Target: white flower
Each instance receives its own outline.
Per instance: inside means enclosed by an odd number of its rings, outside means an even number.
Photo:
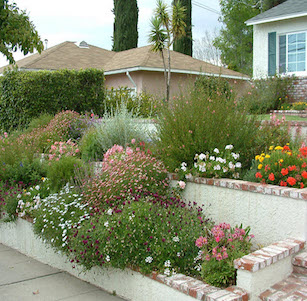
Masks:
[[[164,270],[164,274],[167,276],[170,276],[170,270],[171,269],[167,268]]]
[[[173,237],[173,241],[175,242],[179,242],[179,240],[180,240],[178,236],[174,236],[176,237]]]
[[[235,160],[239,159],[240,155],[235,153],[231,153],[233,157]]]
[[[108,254],[106,257],[106,261],[109,262],[110,262],[110,256]]]
[[[199,155],[199,159],[202,160],[206,159],[206,155],[202,153]]]
[[[202,172],[206,172],[206,169],[205,165],[200,165],[199,167],[199,171]]]
[[[184,172],[185,171],[187,170],[186,166],[187,168],[187,163],[186,162],[182,162],[181,164],[181,168]]]
[[[198,165],[195,161],[194,166],[196,169],[198,166]]]
[[[212,161],[215,161],[215,156],[211,156],[208,158]]]
[[[235,165],[236,168],[241,168],[242,164],[241,166],[241,162],[237,162]]]
[[[191,179],[192,178],[192,174],[190,172],[189,174],[185,175],[186,180],[187,179]]]
[[[179,252],[177,252],[177,257],[181,257],[181,253]]]
[[[17,197],[18,199],[21,198],[21,194],[18,194]]]
[[[110,209],[106,212],[108,215],[112,215],[113,211],[114,210]]]
[[[168,261],[165,261],[164,266],[168,268],[169,267],[171,267],[171,264],[170,260],[166,260]]]
[[[219,165],[214,166],[214,170],[221,170],[221,166],[218,164]]]
[[[226,163],[226,159],[220,158],[222,157],[218,157],[217,156],[216,161],[222,163],[223,164],[224,163],[225,164]]]
[[[230,150],[234,148],[233,145],[226,145],[225,150],[229,149]]]
[[[234,169],[235,167],[235,165],[231,162],[229,162],[229,167],[230,169]]]
[[[145,258],[145,262],[147,263],[151,263],[153,260],[154,259],[150,256],[149,256]]]
[[[36,190],[39,190],[40,188],[39,184],[38,186],[37,184],[35,187]]]
[[[223,167],[223,171],[225,174],[228,170],[228,168],[227,167]]]
[[[109,226],[109,222],[107,220],[104,224],[105,227],[108,227]]]
[[[213,151],[218,154],[219,152],[219,151],[216,147]]]

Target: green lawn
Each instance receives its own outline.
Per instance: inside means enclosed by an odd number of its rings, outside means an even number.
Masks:
[[[307,121],[307,118],[295,116],[285,115],[286,121]],[[270,120],[270,114],[261,114],[263,115],[258,115],[257,118],[259,120]],[[282,115],[276,115],[277,118],[280,119],[284,116]]]

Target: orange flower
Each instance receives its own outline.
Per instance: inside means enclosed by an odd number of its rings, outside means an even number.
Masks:
[[[292,177],[288,177],[287,180],[287,182],[290,184],[288,185],[294,186],[296,183],[296,179]]]
[[[301,181],[300,186],[300,188],[303,189],[304,187],[304,185]]]
[[[301,174],[304,179],[306,179],[307,177],[307,172],[305,171],[303,171],[302,174]]]
[[[291,152],[291,148],[290,150],[289,146],[285,145],[283,148],[283,152],[289,151],[290,152]]]
[[[274,181],[275,179],[275,177],[273,173],[270,173],[270,174],[268,178],[270,181]]]
[[[289,170],[291,171],[296,170],[296,166],[294,165],[290,166],[288,166]]]
[[[281,173],[284,177],[286,175],[288,174],[288,169],[286,168],[282,168]]]
[[[306,158],[307,156],[307,147],[303,147],[299,149],[300,152],[302,156]]]
[[[287,186],[287,182],[281,180],[279,185],[282,186]]]
[[[305,161],[302,165],[302,168],[306,168],[307,167],[307,163]]]
[[[262,178],[262,174],[259,172],[258,172],[255,174],[256,178]]]

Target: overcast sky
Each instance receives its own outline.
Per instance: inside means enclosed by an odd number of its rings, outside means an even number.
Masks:
[[[67,41],[85,41],[90,44],[110,50],[112,47],[112,40],[114,16],[112,12],[113,6],[113,0],[93,0],[89,1],[69,0],[54,0],[50,1],[34,0],[11,0],[9,3],[15,2],[20,9],[25,10],[34,24],[42,40],[48,39],[48,47]],[[219,0],[192,0],[193,4],[192,9],[193,39],[201,38],[204,34],[205,30],[212,30],[221,26],[218,20],[219,15],[205,8],[211,8],[216,11],[219,11]],[[138,46],[144,46],[148,44],[148,35],[150,28],[150,19],[156,6],[156,0],[138,0],[139,13],[138,30],[139,35]],[[0,66],[6,65],[7,62],[1,53],[0,56]],[[16,60],[23,57],[19,52],[14,55]],[[172,0],[165,0],[166,3],[170,4]]]

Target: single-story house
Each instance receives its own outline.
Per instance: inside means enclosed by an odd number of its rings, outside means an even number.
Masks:
[[[35,71],[42,70],[77,69],[95,68],[104,70],[106,88],[112,88],[127,87],[132,89],[139,93],[144,91],[156,95],[164,95],[165,86],[163,63],[160,53],[151,52],[151,46],[141,47],[119,52],[114,52],[90,45],[85,42],[77,43],[67,41],[44,50],[41,54],[34,54],[18,61],[16,64],[20,70],[30,70]],[[240,92],[249,86],[249,78],[247,75],[208,63],[171,50],[171,95],[175,95],[184,91],[184,89],[193,83],[198,75],[220,76],[227,79],[236,86],[234,89]],[[10,66],[5,66],[0,69],[0,74],[4,72],[5,68]]]
[[[297,78],[294,89],[294,96],[296,101],[303,100],[307,100],[307,53],[306,49],[307,37],[307,0],[288,0],[246,21],[246,25],[253,25],[253,78],[257,79],[275,75],[276,74],[295,75]]]

